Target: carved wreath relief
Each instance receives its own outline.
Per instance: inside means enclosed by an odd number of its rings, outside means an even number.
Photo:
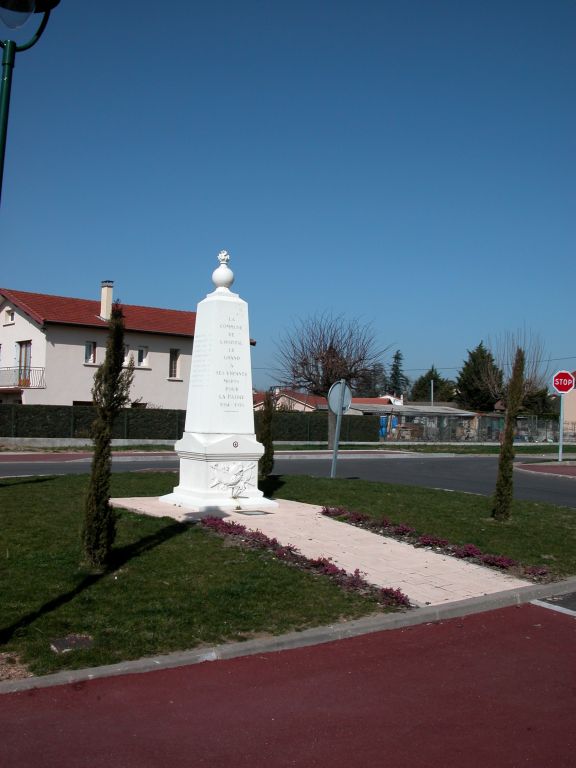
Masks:
[[[210,487],[223,491],[230,490],[232,498],[236,499],[242,496],[248,487],[255,487],[256,463],[239,463],[241,462],[228,463],[218,462],[209,465],[211,477],[211,482]]]

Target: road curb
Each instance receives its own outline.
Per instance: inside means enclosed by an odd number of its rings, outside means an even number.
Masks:
[[[373,616],[277,636],[223,644],[187,651],[182,651],[115,664],[85,669],[64,671],[40,677],[33,677],[12,681],[0,682],[0,695],[67,684],[78,684],[97,679],[132,674],[138,674],[208,662],[294,649],[341,640],[375,632],[412,627],[421,624],[438,622],[515,605],[521,605],[537,599],[543,599],[576,591],[576,576],[565,580],[548,584],[537,584],[437,606],[422,607],[409,611]]]

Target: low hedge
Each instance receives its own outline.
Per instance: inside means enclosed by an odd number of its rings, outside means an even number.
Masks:
[[[39,438],[86,438],[91,436],[91,426],[94,419],[94,408],[90,406],[9,405],[0,405],[0,437]],[[183,433],[186,411],[168,409],[164,410],[140,409],[134,408],[121,411],[114,424],[112,437],[120,439],[179,439]]]
[[[0,404],[0,437],[39,438],[89,438],[94,417],[94,409],[89,406],[64,406]],[[186,414],[185,410],[165,409],[146,409],[132,408],[121,411],[114,424],[113,438],[126,439],[179,439],[183,434]],[[275,413],[272,425],[273,440],[280,441],[315,442],[326,442],[328,438],[328,412],[305,413],[280,411]],[[343,416],[340,439],[344,442],[378,442],[379,416],[365,416]],[[257,431],[261,414],[255,411],[255,426]]]
[[[272,425],[272,432],[273,440],[278,441],[305,442],[326,442],[328,438],[328,412],[315,412],[307,413],[297,412],[279,411],[274,414]],[[343,416],[342,421],[340,438],[341,442],[379,442],[379,416]],[[255,412],[255,422],[258,427],[261,413]]]

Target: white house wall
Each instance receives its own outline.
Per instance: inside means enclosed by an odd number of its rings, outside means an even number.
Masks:
[[[133,399],[139,398],[150,407],[186,409],[192,354],[192,338],[141,333],[127,332],[125,342],[134,358],[135,368],[133,391]],[[169,361],[170,349],[180,349],[178,377],[169,379]],[[137,351],[140,346],[148,347],[148,356],[147,365],[139,367],[137,363]]]
[[[570,392],[564,395],[564,419],[565,429],[569,428],[570,430],[574,430],[576,423],[576,388]]]
[[[276,405],[276,409],[279,410],[306,412],[311,412],[316,410],[315,406],[297,400],[291,397],[282,394],[277,398]]]
[[[48,325],[46,331],[46,389],[24,390],[23,404],[36,404],[70,405],[75,401],[90,402],[94,375],[98,366],[104,361],[107,330],[97,328]],[[138,400],[152,407],[186,409],[187,387],[190,370],[192,338],[127,332],[125,342],[136,361],[138,346],[148,347],[147,365],[139,368],[136,364],[133,385],[131,391],[131,401]],[[178,378],[170,380],[168,374],[170,349],[181,349]],[[85,363],[85,344],[93,341],[97,342],[95,363]]]
[[[30,367],[45,367],[46,353],[46,343],[44,334],[39,325],[20,310],[3,300],[0,304],[0,367],[5,368],[17,367],[19,362],[17,348],[18,342],[31,341],[31,354]],[[8,309],[14,310],[14,323],[6,323],[6,313]]]

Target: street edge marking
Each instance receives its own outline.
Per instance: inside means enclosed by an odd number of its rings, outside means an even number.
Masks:
[[[526,473],[543,477],[548,477],[561,478],[574,481],[576,479],[576,475],[572,475],[553,472],[544,471],[540,471],[535,469],[531,469],[526,465],[514,465],[514,471]]]
[[[576,611],[559,606],[554,605],[541,600],[536,599],[529,602],[533,605],[555,611],[566,615],[570,615],[571,617],[576,618]]]

